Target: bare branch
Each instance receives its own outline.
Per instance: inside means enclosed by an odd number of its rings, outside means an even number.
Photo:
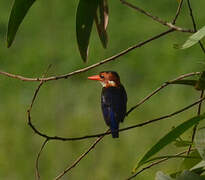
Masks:
[[[131,8],[136,10],[149,17],[163,25],[167,26],[168,27],[177,31],[183,32],[194,33],[194,31],[189,29],[184,29],[180,27],[176,26],[173,24],[169,22],[167,22],[163,20],[156,16],[154,16],[142,9],[124,0],[119,0],[123,3],[121,4],[124,4]]]
[[[39,152],[38,153],[36,160],[36,180],[40,180],[39,166],[39,159],[43,149],[48,141],[50,140],[48,139],[46,139],[43,143],[41,147]]]
[[[151,97],[161,90],[162,89],[169,85],[171,83],[177,80],[180,80],[185,78],[188,77],[195,75],[198,75],[202,73],[200,72],[192,72],[194,73],[190,73],[182,75],[170,81],[166,82],[162,85],[147,96],[143,99],[137,104],[131,108],[130,109],[126,114],[127,115],[130,113],[136,108],[140,105],[144,103],[146,101]]]
[[[176,14],[172,22],[172,24],[175,24],[178,17],[181,11],[182,6],[183,2],[183,0],[181,0],[178,7]]]
[[[139,43],[124,50],[117,54],[103,60],[90,66],[74,71],[63,75],[58,76],[54,76],[45,78],[31,78],[25,77],[18,75],[12,74],[7,72],[1,71],[0,72],[1,75],[4,75],[8,77],[18,79],[24,81],[45,81],[43,82],[49,81],[61,79],[65,79],[69,77],[80,73],[85,72],[96,67],[114,60],[122,56],[135,49],[145,45],[146,44],[163,36],[167,34],[175,31],[174,29],[170,29],[170,30],[165,31],[149,39]]]
[[[60,174],[53,180],[59,180],[61,178],[73,168],[88,154],[91,150],[95,148],[96,144],[98,143],[104,138],[105,134],[101,136],[89,147],[90,148],[86,151],[80,156],[68,167]],[[105,133],[109,132],[111,130],[107,130]]]

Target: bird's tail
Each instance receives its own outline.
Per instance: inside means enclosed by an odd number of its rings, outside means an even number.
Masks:
[[[111,117],[110,127],[111,133],[113,138],[118,138],[119,136],[119,132],[118,131],[119,127],[119,123],[115,120],[113,113],[112,112]]]

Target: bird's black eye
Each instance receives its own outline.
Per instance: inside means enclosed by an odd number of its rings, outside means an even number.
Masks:
[[[100,78],[104,78],[104,75],[100,75]]]

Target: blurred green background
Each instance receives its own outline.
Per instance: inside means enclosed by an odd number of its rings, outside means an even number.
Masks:
[[[149,93],[166,81],[185,73],[204,70],[205,66],[203,53],[198,44],[187,50],[175,50],[172,44],[184,42],[190,34],[175,32],[133,51],[113,61],[84,73],[65,79],[46,83],[41,90],[32,111],[32,116],[35,126],[47,134],[69,137],[73,137],[102,132],[107,129],[101,113],[100,104],[101,85],[87,80],[87,76],[92,75],[104,70],[114,70],[120,74],[122,82],[126,88],[128,95],[128,108],[134,105]],[[78,1],[38,0],[31,8],[18,32],[14,43],[10,49],[6,49],[6,30],[12,2],[4,0],[0,2],[0,70],[29,77],[40,77],[47,67],[53,64],[48,76],[63,74],[85,67],[117,53],[129,47],[145,40],[167,29],[167,28],[123,5],[118,1],[109,1],[109,8],[110,12],[108,29],[109,39],[108,49],[104,50],[101,45],[95,28],[93,28],[90,44],[88,63],[84,64],[81,59],[77,47],[75,35],[75,15]],[[26,112],[38,82],[24,82],[6,77],[0,75],[0,179],[9,180],[23,180],[34,179],[35,160],[43,139],[34,133],[26,123]],[[85,159],[62,179],[87,179],[91,180],[124,179],[131,175],[131,170],[143,154],[174,126],[195,115],[197,111],[196,107],[173,118],[167,119],[145,127],[135,129],[121,133],[119,139],[115,140],[109,136],[105,137]],[[121,127],[125,127],[173,112],[193,102],[198,98],[200,93],[192,88],[178,85],[166,88],[130,114]],[[50,180],[56,176],[90,146],[94,139],[82,140],[84,141],[66,142],[53,141],[48,143],[40,159],[40,172],[43,180]],[[152,0],[132,2],[164,20],[171,21],[175,14],[178,4],[176,0],[151,1]],[[173,172],[181,160],[174,160],[148,170],[136,178],[142,180],[154,179],[157,170],[161,170],[167,173]],[[202,7],[205,7],[205,0],[200,0],[196,2],[191,1],[198,27],[204,26],[205,16]],[[192,23],[185,2],[177,24],[183,27],[192,28]],[[169,154],[177,152],[173,144],[158,154]],[[184,136],[190,138],[191,131]]]

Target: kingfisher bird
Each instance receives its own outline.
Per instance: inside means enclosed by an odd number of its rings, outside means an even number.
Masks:
[[[119,123],[123,121],[126,115],[127,105],[127,94],[125,89],[121,83],[120,78],[117,72],[113,71],[104,71],[99,73],[99,75],[94,75],[87,78],[91,80],[96,80],[100,82],[103,86],[101,94],[101,107],[104,119],[106,124],[110,127],[111,133],[113,138],[118,138],[119,136],[119,131],[118,133],[119,127]]]

